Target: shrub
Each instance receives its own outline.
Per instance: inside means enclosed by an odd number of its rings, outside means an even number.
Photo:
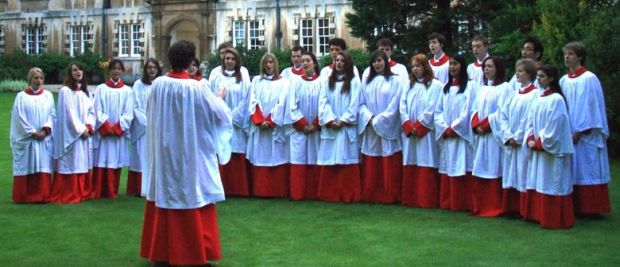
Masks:
[[[14,80],[10,79],[8,80],[4,80],[0,81],[0,92],[16,92],[21,91],[27,88],[28,87],[28,83],[26,81],[22,80]]]

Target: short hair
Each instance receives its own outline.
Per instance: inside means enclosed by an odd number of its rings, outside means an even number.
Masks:
[[[155,65],[157,69],[157,72],[156,77],[158,77],[162,75],[162,68],[158,61],[157,60],[153,58],[150,58],[146,60],[143,66],[142,73],[141,81],[145,84],[150,84],[152,81],[148,75],[147,73],[147,69],[150,62],[151,63]]]
[[[293,46],[291,50],[291,51],[295,51],[296,52],[301,51],[302,53],[302,55],[305,51],[306,50],[302,47],[297,45],[298,46]]]
[[[279,68],[279,64],[276,56],[273,54],[269,52],[266,52],[261,59],[260,64],[260,73],[261,75],[265,74],[264,69],[264,65],[267,59],[271,58],[274,62],[274,78],[280,77],[278,76],[280,75]]]
[[[535,81],[535,80],[537,76],[537,71],[536,62],[533,60],[528,58],[524,58],[518,60],[515,65],[515,70],[520,67],[523,67],[525,72],[529,75],[530,75],[530,78],[531,82]]]
[[[341,48],[343,50],[347,50],[347,45],[345,40],[340,38],[333,38],[329,40],[328,45],[331,46],[337,46]]]
[[[435,39],[436,40],[443,46],[447,45],[446,44],[446,39],[444,35],[439,33],[433,33],[428,36],[428,41]]]
[[[489,40],[485,37],[483,35],[477,34],[479,35],[475,35],[472,39],[472,42],[477,41],[482,42],[483,45],[488,47],[489,45]]]
[[[179,71],[186,70],[189,66],[192,61],[195,57],[195,46],[192,42],[185,40],[180,40],[171,45],[171,46],[168,50],[167,56],[170,62],[172,70]]]
[[[40,68],[36,67],[34,67],[30,69],[27,74],[27,79],[29,86],[32,81],[32,78],[33,80],[35,74],[41,74],[44,78],[45,76],[44,72]]]
[[[320,73],[320,66],[318,61],[315,55],[311,52],[307,51],[303,51],[302,53],[302,57],[306,55],[310,56],[315,66],[314,65],[314,70],[317,75],[321,74]]]
[[[483,60],[482,66],[483,72],[485,67],[486,62],[490,60],[494,63],[496,71],[495,77],[494,77],[492,86],[495,86],[503,83],[506,82],[506,67],[504,61],[499,57],[494,56],[490,56]],[[483,80],[485,84],[485,86],[488,80],[486,76],[483,76]]]
[[[569,42],[563,47],[563,51],[568,50],[570,50],[574,52],[577,56],[581,58],[580,63],[581,65],[585,65],[586,61],[587,52],[585,44],[581,42]]]
[[[540,53],[539,57],[537,59],[539,62],[541,58],[542,58],[544,50],[544,47],[542,43],[538,38],[532,36],[528,37],[527,37],[523,44],[524,45],[527,43],[532,43],[534,47],[534,51]]]
[[[228,41],[224,42],[218,45],[218,51],[219,51],[226,48],[234,48],[234,46],[232,42]]]
[[[119,65],[124,72],[125,70],[125,68],[123,62],[119,59],[114,59],[110,61],[108,65],[108,71],[111,71],[114,66]]]
[[[388,47],[392,48],[393,44],[391,40],[387,38],[381,38],[383,39],[379,39],[376,44],[378,49],[378,47]]]
[[[411,62],[411,66],[413,67],[413,63],[414,61],[422,65],[423,69],[424,69],[423,76],[423,80],[422,82],[428,87],[433,79],[434,79],[434,74],[431,66],[430,65],[428,58],[426,55],[420,53],[413,56],[410,61]],[[414,74],[412,70],[409,75],[410,81],[410,86],[414,85],[417,79]]]

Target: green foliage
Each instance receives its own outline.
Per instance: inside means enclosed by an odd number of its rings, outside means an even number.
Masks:
[[[0,92],[17,92],[22,90],[28,87],[28,83],[26,81],[22,80],[3,80],[1,81],[0,82]]]
[[[29,55],[20,50],[16,50],[10,53],[0,55],[0,80],[9,79],[25,79],[30,68],[35,67],[41,68],[45,74],[45,82],[49,84],[54,83],[62,83],[66,75],[66,70],[69,63],[73,61],[77,61],[83,64],[87,77],[92,77],[93,74],[103,75],[103,71],[99,67],[97,63],[105,59],[101,56],[90,52],[73,57],[68,56],[56,53],[49,53],[34,55]]]

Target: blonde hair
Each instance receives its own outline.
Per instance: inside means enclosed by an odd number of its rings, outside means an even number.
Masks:
[[[260,73],[261,75],[265,74],[264,69],[264,65],[267,59],[270,58],[274,61],[274,77],[279,77],[280,74],[279,69],[279,64],[277,59],[274,54],[267,52],[262,58],[260,62]]]
[[[27,77],[28,85],[30,85],[32,81],[33,77],[34,79],[35,74],[39,73],[40,74],[45,78],[45,75],[41,68],[36,67],[32,67],[28,72]]]

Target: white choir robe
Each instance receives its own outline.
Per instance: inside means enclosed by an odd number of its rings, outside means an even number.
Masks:
[[[210,78],[210,88],[214,94],[215,93],[223,88],[227,88],[227,92],[224,100],[233,113],[233,136],[231,140],[232,152],[237,153],[244,154],[247,147],[247,142],[250,124],[248,108],[250,97],[250,81],[242,74],[241,81],[237,82],[236,77],[232,76],[233,72],[225,70],[224,72],[220,71],[216,73],[212,73],[212,78]]]
[[[388,64],[392,73],[398,75],[398,76],[401,80],[401,82],[406,84],[405,88],[406,87],[408,87],[409,81],[409,74],[407,68],[403,65],[393,60],[389,60]],[[368,76],[370,72],[370,68],[371,66],[365,68],[362,75],[362,80],[365,80]]]
[[[480,61],[476,58],[473,63],[469,64],[467,67],[467,74],[470,80],[475,81],[476,85],[480,86],[484,85],[483,77],[484,79],[483,67],[482,65],[484,61],[488,56],[489,58],[489,54],[487,54],[482,61]]]
[[[367,83],[365,78],[362,84],[362,90],[360,94],[360,106],[358,122],[358,132],[361,136],[362,170],[362,199],[367,202],[388,203],[399,201],[401,192],[402,174],[402,147],[400,137],[400,117],[399,112],[400,96],[407,85],[402,83],[401,77],[394,75],[388,76],[378,75],[371,81]]]
[[[291,79],[294,77],[301,77],[303,74],[304,76],[304,70],[302,66],[301,66],[298,68],[294,67],[296,66],[292,66],[285,69],[281,72],[282,77],[289,79]]]
[[[522,85],[521,83],[517,81],[516,74],[514,74],[508,83],[510,89],[516,92],[518,92],[521,87],[522,89]],[[540,88],[540,86],[537,77],[533,83],[535,87]]]
[[[214,79],[215,75],[223,73],[222,70],[222,66],[220,65],[221,66],[217,66],[213,69],[211,71],[208,78],[208,81],[212,81]],[[251,78],[247,69],[243,66],[241,66],[240,69],[242,77],[242,80],[249,81],[251,81]]]
[[[327,79],[323,80],[324,84],[321,89],[321,93],[319,99],[319,123],[322,128],[320,135],[321,140],[318,157],[318,164],[327,166],[338,165],[350,165],[359,163],[359,141],[357,131],[359,104],[361,88],[362,86],[359,80],[352,78],[350,88],[348,93],[342,93],[343,80],[336,82],[333,89],[329,88]],[[343,126],[339,129],[335,130],[327,126],[329,122],[338,122],[338,120],[347,124],[350,126]]]
[[[571,163],[574,150],[568,114],[564,98],[560,95],[551,91],[545,91],[533,101],[527,122],[525,146],[529,140],[536,141],[536,149],[528,149],[526,185],[527,190],[526,207],[522,213],[525,219],[537,221],[544,227],[551,228],[568,228],[574,224],[573,200],[571,194],[573,190],[572,181],[572,170]]]
[[[95,128],[97,132],[94,139],[94,167],[116,169],[124,167],[128,165],[128,144],[130,136],[130,128],[133,117],[133,98],[132,89],[126,85],[120,88],[112,88],[105,84],[101,84],[97,88],[94,105],[96,114],[96,124]],[[118,123],[123,134],[119,137],[103,137],[99,132],[101,127],[112,127]]]
[[[443,89],[443,85],[439,80],[433,79],[428,86],[421,82],[415,82],[411,88],[403,91],[400,101],[399,109],[402,124],[406,124],[408,120],[414,125],[417,121],[429,131],[423,137],[407,137],[405,133],[402,134],[403,150],[403,165],[409,165],[435,168],[439,168],[439,152],[435,135],[435,127],[434,118],[435,108],[439,99]]]
[[[50,133],[41,141],[33,139],[31,135],[45,128],[51,130],[53,129],[56,113],[55,105],[53,95],[48,91],[41,88],[42,92],[39,94],[29,94],[23,91],[17,94],[14,103],[11,115],[10,144],[13,156],[13,176],[23,176],[38,173],[53,173],[52,156],[52,136]]]
[[[611,177],[610,173],[606,141],[609,136],[609,131],[606,114],[604,97],[601,84],[596,75],[589,71],[586,71],[574,79],[566,75],[560,79],[560,85],[566,98],[572,133],[580,132],[591,129],[590,134],[583,134],[579,142],[575,145],[575,149],[573,181],[574,185],[592,185],[605,184],[609,183]]]
[[[291,123],[285,116],[289,85],[289,80],[284,78],[276,80],[268,80],[258,76],[253,79],[251,89],[249,108],[249,114],[254,115],[257,111],[256,107],[258,106],[265,118],[271,115],[271,119],[275,124],[275,128],[262,130],[251,122],[246,156],[253,166],[275,166],[289,163],[289,155],[290,151],[287,133],[291,131],[287,125]]]
[[[500,178],[502,176],[503,164],[503,145],[491,134],[473,134],[473,147],[474,149],[472,174],[478,178],[492,179]],[[481,123],[486,119],[488,122],[493,116],[491,115],[500,113],[500,107],[504,105],[505,101],[509,100],[514,92],[509,86],[507,82],[497,85],[487,85],[483,86],[478,90],[476,99],[473,102],[471,113],[472,115],[472,127],[476,118]]]
[[[147,121],[146,137],[147,147],[147,167],[143,174],[149,182],[146,198],[158,208],[169,209],[195,209],[224,200],[224,192],[218,169],[218,161],[225,164],[231,157],[230,139],[232,135],[232,113],[224,102],[198,81],[188,78],[173,78],[169,76],[162,76],[153,81],[146,107]]]
[[[489,117],[490,126],[492,130],[492,134],[503,147],[503,154],[502,187],[505,189],[515,189],[522,193],[526,191],[527,154],[529,148],[522,146],[514,147],[506,144],[512,137],[518,144],[522,144],[527,137],[525,135],[527,118],[532,102],[538,97],[540,93],[532,84],[528,90],[519,91],[512,93],[510,99],[505,101],[504,105],[500,107],[500,112],[493,114]]]
[[[61,174],[75,174],[88,173],[89,169],[89,162],[90,144],[89,139],[82,139],[81,135],[90,126],[94,131],[95,119],[95,113],[92,100],[80,90],[72,90],[65,86],[59,90],[58,97],[58,106],[55,126],[52,130],[54,145],[54,157],[57,161],[58,166],[57,171]]]
[[[137,173],[142,173],[146,168],[146,159],[147,155],[146,150],[146,136],[145,136],[147,124],[146,105],[150,91],[151,85],[143,83],[142,80],[136,80],[132,88],[133,92],[132,98],[134,111],[134,118],[131,124],[130,131],[130,140],[131,142],[129,160],[129,171]],[[141,177],[140,195],[145,197],[147,190],[147,186],[149,182],[144,179],[144,176]]]
[[[330,64],[322,68],[320,72],[320,77],[324,77],[324,79],[328,79],[331,74],[332,73],[334,68],[334,64],[332,63],[330,63]],[[360,79],[359,72],[356,66],[354,64],[353,68],[354,74],[357,79]]]
[[[444,85],[448,82],[449,78],[449,57],[448,55],[444,53],[444,54],[441,58],[437,60],[433,57],[429,60],[429,62],[434,74],[434,77],[438,80]]]

